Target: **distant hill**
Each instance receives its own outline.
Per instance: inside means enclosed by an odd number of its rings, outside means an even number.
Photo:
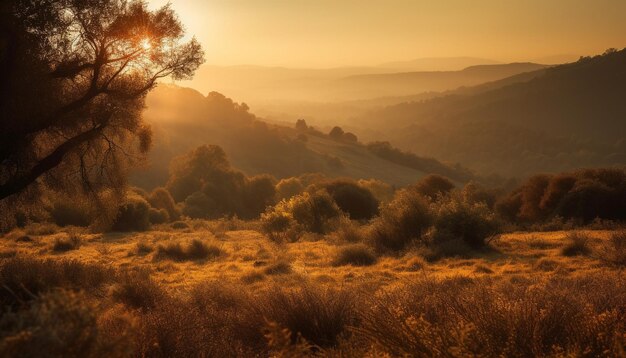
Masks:
[[[445,160],[463,163],[483,174],[492,173],[518,176],[540,171],[560,171],[582,166],[626,165],[626,50],[610,51],[603,55],[522,75],[528,78],[513,78],[455,92],[439,98],[395,105],[369,114],[356,121],[361,125],[378,130],[400,147]]]
[[[235,167],[250,175],[265,173],[281,178],[316,172],[332,177],[347,177],[382,180],[390,184],[403,186],[414,182],[430,172],[463,173],[460,179],[469,179],[467,170],[459,171],[458,167],[449,167],[433,159],[424,158],[418,165],[402,165],[380,157],[363,145],[357,143],[333,140],[326,135],[314,130],[299,132],[291,127],[267,124],[249,112],[249,108],[244,104],[239,104],[216,92],[212,92],[205,96],[194,90],[170,85],[160,85],[148,95],[144,117],[152,126],[154,134],[154,147],[149,156],[149,161],[146,167],[135,173],[130,182],[147,190],[167,182],[170,160],[202,144],[215,144],[222,147]]]
[[[381,64],[376,67],[390,69],[398,72],[421,71],[457,71],[471,66],[482,65],[492,65],[499,64],[500,62],[483,58],[467,57],[428,57],[405,61],[401,61],[389,62]]]
[[[522,73],[535,71],[544,68],[545,65],[530,63],[512,63],[512,64],[472,66],[459,71],[444,71],[410,72],[379,74],[357,75],[344,78],[335,82],[338,88],[344,88],[348,91],[353,91],[354,96],[360,98],[370,98],[374,96],[393,96],[414,94],[431,91],[445,91],[464,86],[472,86],[501,79]]]

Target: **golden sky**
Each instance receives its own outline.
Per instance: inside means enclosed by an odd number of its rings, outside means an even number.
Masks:
[[[587,55],[598,54],[610,47],[622,48],[626,46],[626,0],[364,0],[169,0],[190,33],[195,35],[203,44],[208,64],[225,65],[250,64],[295,67],[321,67],[374,65],[385,62],[426,57],[472,56],[502,61],[537,61],[553,55]],[[149,0],[150,7],[162,6],[168,0]]]

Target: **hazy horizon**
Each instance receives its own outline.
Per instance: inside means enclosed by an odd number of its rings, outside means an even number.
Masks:
[[[206,50],[206,64],[218,66],[247,65],[298,68],[330,68],[356,66],[375,66],[389,62],[442,57],[476,57],[501,62],[548,61],[555,58],[584,56],[601,53],[607,48],[624,46],[626,27],[620,15],[626,11],[626,3],[612,0],[589,2],[581,0],[559,0],[546,3],[535,0],[514,4],[491,0],[468,3],[457,0],[440,3],[430,3],[411,1],[397,1],[392,6],[382,1],[314,1],[208,1],[174,0],[169,2],[187,28],[187,33],[196,36]],[[166,4],[168,0],[149,0],[150,7],[158,7]]]

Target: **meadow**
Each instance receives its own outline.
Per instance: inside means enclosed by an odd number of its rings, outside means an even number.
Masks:
[[[5,336],[0,349],[4,356],[58,355],[75,356],[113,355],[118,356],[425,356],[623,356],[625,347],[626,277],[623,273],[626,245],[626,233],[618,230],[590,230],[504,233],[493,239],[484,250],[429,261],[417,247],[398,254],[380,255],[339,230],[326,235],[307,234],[296,242],[274,242],[262,233],[259,222],[232,220],[190,220],[154,226],[150,231],[127,233],[93,233],[81,227],[60,228],[50,224],[34,224],[9,232],[2,239],[0,274],[3,304],[17,308],[29,301],[29,309],[4,315],[0,326]],[[73,340],[71,347],[64,344],[68,338]]]

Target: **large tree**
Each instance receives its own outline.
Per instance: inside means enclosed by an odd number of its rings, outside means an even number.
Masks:
[[[145,96],[161,78],[185,79],[191,77],[203,60],[203,52],[197,40],[183,41],[184,30],[176,15],[169,6],[151,12],[142,0],[2,0],[0,6],[0,201],[37,187],[41,183],[59,189],[78,189],[96,192],[100,189],[123,186],[127,171],[150,147],[150,129],[141,119]]]

